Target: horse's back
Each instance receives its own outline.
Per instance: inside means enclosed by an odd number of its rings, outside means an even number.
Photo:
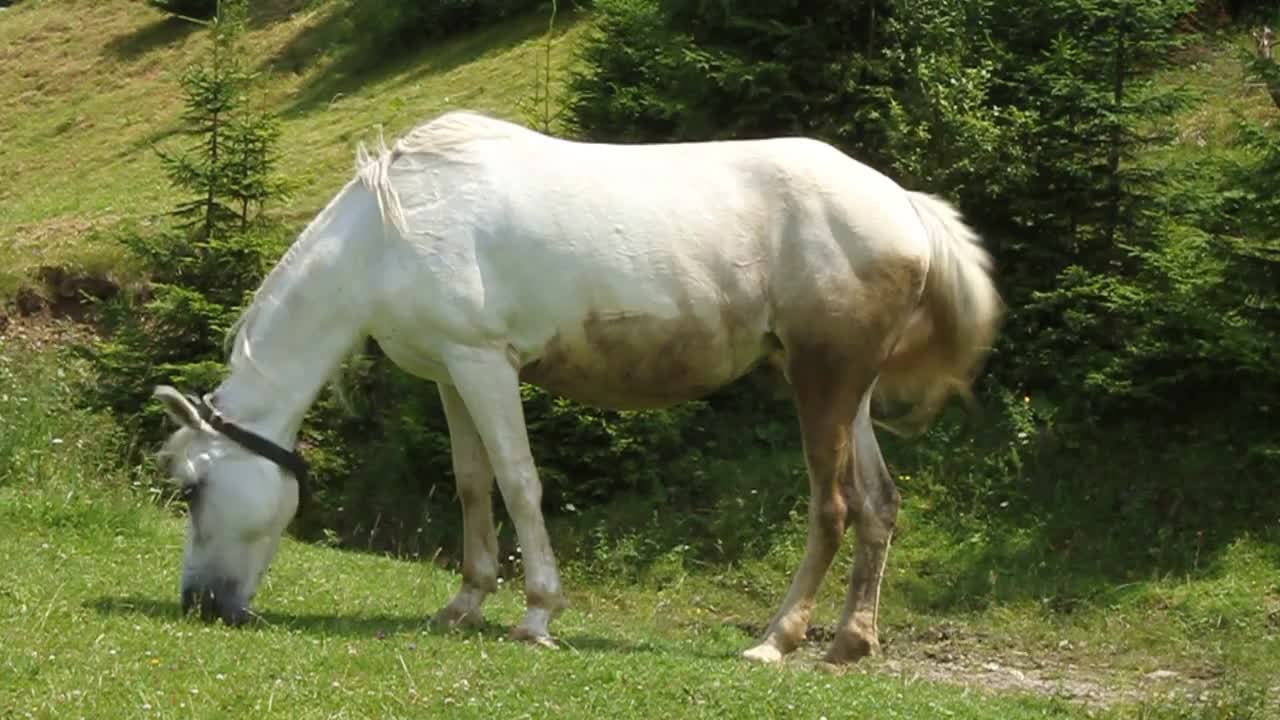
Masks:
[[[858,282],[858,265],[886,252],[913,252],[883,227],[901,221],[903,194],[891,180],[818,141],[796,138],[750,141],[648,145],[589,144],[556,139],[482,116],[450,115],[418,130],[399,145],[389,173],[403,209],[416,286],[437,285],[435,299],[451,306],[421,310],[453,314],[455,328],[473,328],[477,342],[503,342],[527,380],[588,403],[616,407],[653,407],[696,397],[737,378],[775,348],[784,304],[819,313],[831,294],[845,291]]]

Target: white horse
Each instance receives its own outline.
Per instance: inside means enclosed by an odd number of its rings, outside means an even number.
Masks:
[[[843,615],[826,659],[844,663],[876,651],[879,589],[900,499],[875,440],[869,409],[873,390],[917,400],[927,420],[953,390],[964,394],[996,333],[1003,306],[989,276],[989,257],[949,204],[901,187],[823,142],[799,138],[651,145],[589,144],[558,139],[478,114],[451,111],[371,155],[359,148],[356,175],[308,226],[263,283],[236,328],[228,378],[211,394],[192,399],[165,385],[155,391],[180,427],[164,448],[170,474],[192,497],[182,583],[182,605],[231,624],[241,623],[284,530],[296,510],[306,466],[292,449],[305,412],[349,352],[370,335],[402,369],[437,383],[446,415],[464,524],[461,590],[433,619],[446,625],[479,621],[484,598],[496,589],[497,561],[491,498],[494,476],[517,533],[525,565],[526,613],[511,635],[553,647],[549,623],[567,605],[540,508],[541,488],[526,432],[519,391],[522,380],[581,402],[611,408],[653,408],[698,398],[768,361],[781,368],[794,391],[811,491],[806,553],[776,616],[746,658],[775,662],[797,647],[806,632],[816,593],[849,524],[857,529],[858,548]]]

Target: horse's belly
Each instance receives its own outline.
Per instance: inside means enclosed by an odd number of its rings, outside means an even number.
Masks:
[[[591,312],[579,327],[560,329],[534,358],[521,367],[520,379],[581,403],[612,409],[638,409],[664,407],[701,397],[741,376],[759,361],[769,348],[769,335],[763,324],[729,320],[707,321],[691,315],[665,319],[644,314]]]

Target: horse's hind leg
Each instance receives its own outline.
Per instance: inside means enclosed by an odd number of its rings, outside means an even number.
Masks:
[[[453,469],[462,510],[463,530],[463,562],[461,587],[453,599],[435,615],[433,623],[447,627],[462,625],[479,625],[482,621],[481,606],[486,596],[497,589],[497,544],[492,511],[492,491],[494,475],[478,430],[456,388],[441,383],[439,390],[449,430]]]
[[[870,372],[859,372],[841,353],[789,351],[788,373],[794,389],[810,483],[810,495],[806,549],[787,594],[759,644],[743,653],[746,658],[766,662],[776,662],[799,645],[806,633],[818,589],[840,546],[849,515],[845,487],[852,482],[852,435],[854,414],[873,377]]]
[[[847,663],[878,652],[879,647],[877,621],[880,589],[892,534],[900,505],[900,495],[886,466],[875,436],[870,414],[870,394],[869,390],[860,405],[853,427],[853,472],[846,476],[849,482],[845,487],[850,519],[856,528],[857,548],[846,601],[834,641],[826,656],[826,661],[832,663]]]

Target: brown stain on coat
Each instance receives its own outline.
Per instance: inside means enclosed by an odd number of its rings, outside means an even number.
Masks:
[[[579,327],[560,331],[546,344],[540,357],[521,368],[520,379],[576,401],[611,409],[652,409],[696,399],[735,379],[747,369],[738,365],[755,360],[760,351],[744,351],[744,347],[763,346],[763,334],[752,342],[752,329],[744,324],[745,315],[722,311],[717,322],[705,320],[683,306],[675,317],[666,318],[645,314],[588,312]]]

